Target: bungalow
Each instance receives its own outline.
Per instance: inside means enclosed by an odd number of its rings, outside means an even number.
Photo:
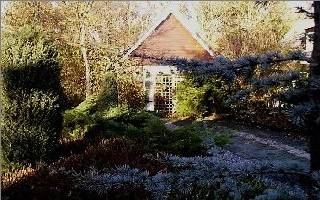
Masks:
[[[165,114],[170,114],[174,112],[174,92],[178,83],[183,79],[177,72],[177,68],[174,66],[165,64],[161,64],[161,60],[171,59],[175,58],[184,59],[200,60],[207,61],[212,60],[216,55],[193,28],[190,22],[185,21],[179,14],[170,12],[164,16],[148,31],[131,47],[125,55],[124,58],[135,61],[142,72],[142,80],[144,88],[148,96],[147,110],[154,111]]]

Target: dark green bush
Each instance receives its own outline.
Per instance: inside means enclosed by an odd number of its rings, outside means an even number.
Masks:
[[[88,134],[87,138],[94,137],[97,135],[96,131],[100,131],[105,130],[105,123],[109,118],[119,116],[121,113],[126,112],[127,109],[120,106],[117,106],[118,102],[117,84],[116,79],[116,74],[111,72],[106,74],[104,82],[101,90],[99,94],[88,97],[81,103],[75,108],[65,111],[64,115],[63,126],[63,137],[66,139],[76,140],[77,139],[81,139]]]
[[[8,162],[35,163],[34,162],[47,160],[57,144],[60,135],[62,122],[61,99],[61,90],[59,78],[59,73],[60,69],[58,63],[56,49],[42,34],[38,28],[26,26],[13,33],[4,33],[2,40],[1,57],[2,76],[1,85],[1,102],[2,106],[1,113],[1,128],[3,141],[2,144],[2,154]]]
[[[222,133],[218,133],[213,136],[214,141],[215,145],[216,145],[220,147],[224,147],[231,142],[231,134],[226,132],[220,132]]]
[[[71,116],[73,120],[68,124],[74,128],[75,136],[79,132],[84,139],[93,140],[100,138],[124,137],[143,147],[146,152],[151,152],[164,151],[180,155],[189,156],[201,153],[205,150],[202,146],[202,142],[208,135],[206,128],[196,124],[175,130],[172,131],[167,129],[163,121],[158,117],[150,113],[143,111],[138,112],[133,110],[127,112],[115,112],[112,117],[107,118],[95,117],[95,114],[91,115],[84,113],[72,111],[71,113],[76,113],[76,116],[72,116],[68,111],[65,115],[65,122]]]
[[[76,108],[65,111],[64,115],[63,126],[63,136],[65,139],[69,139],[73,140],[82,139],[86,136],[90,138],[90,137],[94,137],[99,133],[93,133],[98,131],[103,131],[106,133],[110,134],[114,131],[111,127],[112,131],[109,130],[110,126],[112,127],[112,122],[110,119],[117,117],[127,112],[128,112],[127,108],[119,106],[112,107],[105,105],[103,109],[101,104],[99,107],[97,101],[98,103],[97,97],[89,97]]]
[[[144,111],[140,111],[138,112],[134,110],[131,110],[131,111],[119,116],[114,120],[121,122],[134,125],[136,127],[140,128],[144,127],[146,123],[150,120],[159,120],[158,122],[162,124],[163,124],[159,118],[152,114],[148,112]]]
[[[165,149],[164,148],[167,142],[167,136],[170,132],[165,126],[163,122],[159,118],[152,114],[144,111],[136,112],[137,111],[132,111],[122,115],[115,119],[116,122],[120,123],[125,130],[122,129],[122,132],[118,132],[119,135],[124,136],[131,140],[135,141],[145,147],[145,149],[152,151]]]
[[[64,119],[64,130],[67,134],[66,138],[73,139],[80,139],[84,138],[91,141],[101,138],[124,137],[143,147],[145,151],[149,152],[164,151],[181,155],[194,155],[204,151],[204,149],[201,145],[206,133],[206,129],[196,125],[172,131],[167,129],[163,121],[158,117],[151,113],[144,111],[128,110],[127,108],[119,106],[110,108],[106,110],[96,112],[91,114],[90,108],[94,105],[91,100],[87,100],[74,109],[65,112]]]
[[[57,116],[60,112],[59,102],[57,97],[52,95],[41,92],[33,92],[29,94],[22,93],[20,99],[15,99],[3,107],[5,112],[4,121],[2,129],[2,145],[6,158],[10,161],[30,163],[41,160],[46,160],[47,156],[54,150],[59,138],[59,127],[55,126],[60,125],[61,121]]]
[[[198,124],[191,124],[193,125],[186,126],[172,131],[172,132],[169,136],[169,143],[167,148],[172,152],[179,155],[188,156],[198,154],[204,151],[204,149],[201,145],[206,133],[205,134],[206,129],[200,125]]]
[[[195,129],[194,127],[183,128],[175,131],[171,131],[165,127],[164,123],[161,119],[154,115],[150,113],[143,111],[138,112],[134,111],[130,111],[113,118],[112,120],[103,120],[99,122],[103,130],[105,137],[124,137],[139,144],[141,146],[148,152],[167,151],[175,154],[184,155],[193,155],[199,153],[204,149],[201,147],[202,139],[200,131]]]
[[[218,114],[225,113],[229,111],[230,103],[230,83],[228,83],[224,80],[216,76],[213,76],[213,77],[206,81],[205,85],[203,86],[207,88],[207,90],[204,97],[204,103],[209,113],[214,113]]]
[[[71,109],[73,110],[69,110],[65,111],[64,115],[63,126],[63,136],[64,138],[73,140],[78,139],[82,139],[89,130],[89,129],[95,125],[96,125],[96,122],[94,118],[87,112],[83,110],[79,109]]]
[[[112,107],[116,107],[118,104],[118,94],[117,77],[116,73],[110,72],[106,74],[105,77],[102,88],[99,94],[96,99],[97,99],[96,104],[97,110],[104,110],[108,109]]]

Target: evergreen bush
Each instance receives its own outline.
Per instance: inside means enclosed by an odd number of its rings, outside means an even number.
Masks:
[[[64,114],[63,127],[63,137],[66,139],[76,140],[77,139],[82,139],[88,133],[94,130],[103,123],[103,119],[108,119],[111,115],[117,116],[120,114],[116,112],[121,112],[123,109],[117,106],[118,102],[118,97],[116,77],[114,73],[110,72],[106,74],[103,85],[99,94],[87,97],[86,100],[81,103],[76,107],[70,110],[66,110]]]
[[[13,33],[5,33],[2,39],[1,60],[1,68],[3,76],[1,80],[1,101],[2,107],[1,111],[2,151],[3,158],[9,162],[32,163],[47,160],[58,142],[60,131],[61,133],[62,118],[61,111],[62,107],[60,95],[61,91],[59,77],[59,72],[58,55],[54,46],[45,37],[37,27],[25,26]]]

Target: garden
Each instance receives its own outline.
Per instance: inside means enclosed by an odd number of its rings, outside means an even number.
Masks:
[[[252,48],[252,38],[245,37],[247,33],[240,32],[243,38],[231,38],[229,29],[221,29],[222,36],[217,44],[223,54],[208,62],[175,58],[160,61],[177,67],[184,79],[175,90],[176,110],[171,117],[164,117],[153,111],[146,111],[147,96],[140,81],[128,69],[136,63],[120,59],[121,45],[132,42],[135,34],[143,30],[145,24],[132,20],[128,37],[116,39],[120,32],[129,31],[128,27],[114,28],[113,21],[99,21],[106,13],[115,19],[129,12],[127,18],[134,19],[138,14],[125,2],[117,4],[102,2],[89,3],[81,2],[60,3],[52,7],[51,3],[27,2],[14,2],[5,17],[6,27],[1,32],[1,110],[1,198],[6,199],[219,199],[320,199],[319,135],[317,131],[319,124],[319,55],[313,53],[311,58],[300,50],[278,45],[277,39],[267,48]],[[241,132],[244,136],[246,131],[243,127],[258,127],[263,131],[270,128],[278,133],[281,142],[285,137],[282,133],[297,135],[310,141],[307,153],[308,170],[301,170],[296,167],[284,168],[272,159],[252,159],[231,148],[237,145],[244,149],[237,138]],[[95,42],[85,38],[81,33],[93,23],[107,34],[100,24],[106,23],[115,29],[107,40],[111,46],[95,46]],[[252,2],[243,2],[234,8],[228,1],[223,9],[237,9],[244,16],[237,16],[241,19],[247,14],[246,9],[265,9],[265,6],[284,11],[281,3],[257,5]],[[249,46],[248,51],[236,50],[235,46],[228,51],[224,45],[228,42],[232,44],[237,39]],[[210,11],[217,13],[206,13],[210,17],[217,16],[231,28],[235,25],[222,17],[228,18],[223,10]],[[280,25],[270,18],[279,19],[284,27],[285,20],[272,12],[265,22],[276,28]],[[319,28],[320,3],[313,5],[317,32]],[[263,148],[276,147],[275,143],[263,139]],[[244,140],[257,139],[256,129],[251,129],[252,134]],[[320,47],[316,31],[314,41],[314,52]],[[212,8],[210,3],[205,2],[198,7],[203,10]],[[74,29],[67,26],[71,19],[78,20]],[[209,20],[198,14],[206,31],[204,20]],[[259,46],[264,37],[260,36],[255,44]],[[79,33],[79,41],[75,42],[74,32]],[[287,144],[279,150],[291,150]],[[54,23],[58,24],[59,31],[53,29]],[[109,13],[110,7],[120,9]],[[20,12],[13,9],[20,6]],[[263,33],[275,30],[265,29]],[[311,63],[306,66],[302,61]],[[139,16],[145,20],[148,16]]]

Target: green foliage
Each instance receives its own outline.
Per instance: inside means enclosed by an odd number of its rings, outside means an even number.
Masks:
[[[203,100],[199,98],[195,101],[193,101],[192,95],[188,96],[189,93],[182,90],[183,95],[176,99],[179,106],[179,100],[182,105],[190,105],[190,109],[197,111],[194,102],[203,101],[204,108],[209,112],[221,113],[227,113],[238,119],[283,129],[291,129],[294,121],[301,121],[300,116],[290,123],[290,115],[297,115],[292,113],[301,113],[305,106],[301,105],[292,112],[293,103],[306,98],[306,86],[308,74],[302,66],[297,61],[307,59],[305,54],[300,51],[293,51],[286,55],[276,52],[270,52],[265,54],[245,56],[233,61],[222,56],[220,56],[210,62],[204,62],[193,60],[190,61],[183,59],[166,60],[166,64],[176,65],[178,70],[185,73],[192,91],[201,88],[208,88]],[[287,65],[285,61],[294,61]],[[279,66],[278,62],[285,63]],[[177,113],[179,114],[179,107]]]
[[[168,135],[169,139],[168,149],[175,154],[180,155],[189,156],[193,155],[198,154],[204,151],[204,149],[201,145],[203,140],[202,139],[201,135],[203,130],[199,130],[200,127],[196,125],[192,125],[186,127],[180,128],[172,131],[169,136]]]
[[[64,138],[69,139],[75,140],[78,139],[82,139],[89,130],[90,128],[96,124],[96,122],[92,116],[85,110],[79,109],[80,108],[76,108],[74,109],[65,111],[64,115],[63,128],[63,134]]]
[[[94,113],[98,111],[108,110],[111,107],[117,106],[118,102],[117,82],[116,80],[117,78],[115,73],[110,72],[106,74],[102,85],[103,85],[101,90],[97,95],[93,95],[86,98],[86,100],[79,104],[76,108],[76,109],[81,111],[90,113],[90,114]]]
[[[208,79],[204,83],[198,84],[194,78],[190,76],[185,80],[178,84],[176,96],[177,102],[176,107],[176,111],[179,116],[200,116],[206,112],[211,112],[220,113],[225,112],[228,108],[228,100],[230,93],[229,87],[225,81],[218,77],[214,76]]]
[[[221,132],[219,133],[218,133],[213,136],[214,144],[220,147],[224,147],[231,142],[231,134],[227,132]]]
[[[208,134],[207,130],[199,126],[194,126],[171,131],[166,127],[161,119],[150,113],[143,111],[129,110],[124,107],[118,107],[112,107],[104,112],[99,112],[91,114],[78,108],[71,110],[65,112],[64,127],[65,138],[70,139],[80,139],[84,138],[88,140],[94,140],[98,138],[111,138],[124,137],[144,148],[145,151],[150,152],[164,151],[186,156],[197,154],[203,152],[204,148],[201,144]]]
[[[53,92],[51,93],[56,93],[60,92],[59,75],[60,77],[60,69],[57,58],[58,55],[54,45],[46,39],[42,32],[38,27],[26,26],[15,32],[3,32],[1,58],[2,73],[4,81],[3,88],[7,91],[11,90],[9,93],[13,95],[19,93],[20,90],[29,90],[34,89]]]
[[[204,100],[205,94],[208,90],[207,86],[197,87],[195,87],[193,82],[189,80],[185,80],[178,84],[177,88],[176,97],[177,101],[176,106],[176,111],[178,115],[183,116],[198,116],[205,112],[207,108],[206,108],[204,104]]]
[[[59,66],[57,60],[57,53],[55,48],[44,36],[39,28],[35,27],[25,26],[12,33],[5,32],[2,40],[1,57],[2,76],[1,85],[1,101],[2,107],[1,112],[2,118],[0,123],[2,132],[2,152],[4,159],[9,162],[32,163],[47,160],[57,145],[61,130],[62,121],[61,108],[61,91],[59,79]]]
[[[130,113],[116,120],[124,124],[126,128],[125,131],[121,132],[120,135],[127,137],[131,140],[135,141],[140,144],[144,147],[146,151],[151,152],[164,151],[172,153],[179,155],[189,156],[201,153],[206,149],[202,145],[202,143],[208,133],[204,127],[198,125],[194,125],[186,127],[181,128],[176,130],[170,130],[165,127],[164,122],[154,115],[150,113],[144,112],[138,113]]]
[[[87,134],[91,131],[96,131],[97,126],[102,123],[103,119],[108,119],[112,117],[116,117],[127,110],[125,107],[117,106],[117,100],[118,96],[117,89],[116,77],[114,73],[107,73],[104,81],[103,88],[99,94],[90,96],[86,98],[86,100],[81,103],[75,108],[68,110],[64,113],[63,132],[64,138],[74,140],[83,138]]]
[[[126,129],[118,134],[126,137],[138,143],[143,145],[147,150],[152,150],[152,151],[163,148],[166,142],[166,137],[169,131],[164,124],[159,118],[152,114],[143,111],[139,112],[128,112],[114,120],[124,125],[122,126]]]
[[[118,92],[117,81],[117,77],[116,73],[110,72],[108,72],[107,74],[106,72],[98,98],[98,109],[100,109],[104,107],[106,105],[110,107],[115,106],[118,104]]]
[[[227,112],[229,108],[230,104],[229,100],[229,96],[231,92],[231,86],[228,82],[217,76],[212,76],[205,84],[208,89],[205,99],[205,103],[207,107],[209,112],[213,113],[213,112],[218,114]]]
[[[224,147],[231,142],[231,135],[229,132],[225,131],[222,132],[208,128],[203,122],[193,122],[192,124],[172,131],[169,136],[169,142],[168,149],[178,155],[182,155],[186,156],[195,155],[201,153],[205,150],[204,145],[203,147],[204,142],[209,141],[213,142],[212,144],[220,147]]]
[[[29,163],[41,160],[46,160],[47,156],[55,149],[59,136],[61,123],[59,115],[61,111],[59,105],[58,98],[55,96],[35,91],[30,94],[20,93],[20,98],[12,100],[9,104],[4,105],[3,109],[5,113],[4,117],[4,121],[2,129],[2,145],[5,156],[10,161]]]
[[[101,111],[96,111],[98,112],[94,114],[95,118],[101,118],[102,120],[106,120],[118,117],[119,116],[126,114],[129,110],[127,106],[123,106],[119,105],[117,106],[111,107],[108,109]]]

